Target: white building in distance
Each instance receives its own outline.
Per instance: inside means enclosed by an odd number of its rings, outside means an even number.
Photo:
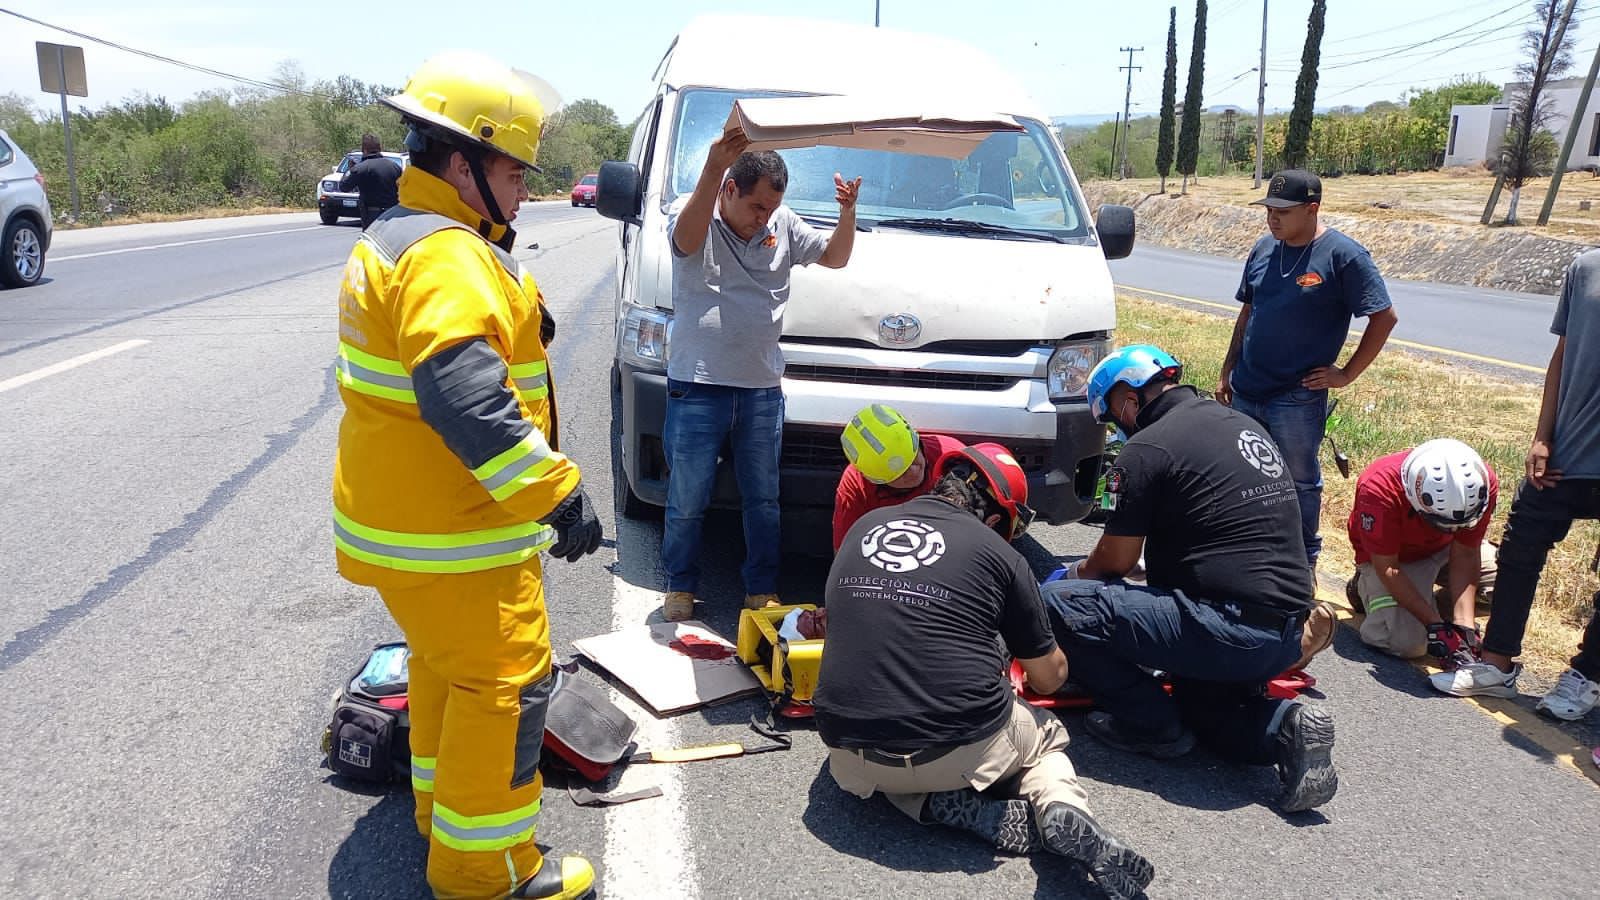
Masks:
[[[1492,104],[1452,106],[1443,166],[1464,166],[1479,165],[1498,156],[1510,121],[1510,105],[1507,100]],[[1600,166],[1600,94],[1591,94],[1588,108],[1576,126],[1579,130],[1567,167],[1568,171]],[[1570,78],[1550,82],[1544,92],[1553,102],[1554,111],[1547,127],[1553,132],[1558,147],[1562,145],[1573,122],[1584,78]],[[1503,97],[1512,97],[1524,86],[1520,83],[1511,83],[1504,86]]]

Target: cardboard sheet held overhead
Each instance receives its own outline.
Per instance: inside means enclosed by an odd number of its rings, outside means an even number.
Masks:
[[[611,633],[573,641],[577,650],[623,682],[659,715],[689,710],[732,697],[759,692],[762,686],[754,674],[737,658],[735,646],[701,622],[695,620],[634,626]]]
[[[771,150],[825,145],[963,159],[992,134],[999,132],[1023,132],[1023,127],[1010,115],[957,109],[910,111],[894,100],[844,96],[819,96],[746,99],[735,101],[724,129],[742,128],[751,141],[750,150]]]

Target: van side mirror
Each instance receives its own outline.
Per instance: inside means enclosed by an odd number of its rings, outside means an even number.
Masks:
[[[1134,246],[1135,232],[1135,212],[1130,206],[1108,204],[1099,206],[1096,217],[1096,226],[1103,253],[1106,259],[1113,260],[1121,259],[1130,255]]]
[[[641,224],[641,217],[643,196],[639,170],[634,164],[626,162],[608,161],[601,164],[598,174],[596,192],[596,211],[603,216],[637,226]]]

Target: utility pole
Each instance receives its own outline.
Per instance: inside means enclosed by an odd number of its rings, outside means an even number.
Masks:
[[[1113,142],[1108,169],[1115,170],[1118,160],[1118,148],[1122,133],[1122,120],[1119,113],[1114,121]]]
[[[1125,96],[1125,107],[1122,120],[1124,127],[1128,127],[1128,134],[1122,142],[1122,148],[1121,162],[1118,172],[1119,179],[1126,179],[1127,175],[1128,138],[1132,138],[1129,118],[1131,107],[1131,78],[1134,71],[1142,71],[1142,67],[1133,66],[1133,54],[1137,52],[1143,52],[1145,48],[1121,47],[1118,52],[1128,52],[1128,65],[1118,68],[1128,72]]]
[[[881,0],[875,0],[874,28],[880,27]]]
[[[1596,53],[1569,123],[1567,134],[1544,201],[1537,219],[1537,225],[1547,225],[1569,160],[1587,109],[1588,103],[1598,75],[1600,75],[1600,45],[1597,45]]]
[[[1262,18],[1262,33],[1258,73],[1258,111],[1256,127],[1256,143],[1254,185],[1256,189],[1260,188],[1263,176],[1264,154],[1264,113],[1266,78],[1266,51],[1268,0],[1262,0],[1263,11]]]

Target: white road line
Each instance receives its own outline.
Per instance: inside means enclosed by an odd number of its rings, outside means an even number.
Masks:
[[[0,382],[0,394],[5,392],[109,356],[150,343],[147,339],[137,339],[127,341],[99,350],[77,356]]]
[[[663,796],[617,806],[606,811],[606,832],[603,897],[695,900],[701,895],[684,807],[682,773],[672,764],[630,766],[625,771],[616,790],[630,791],[653,785],[660,788]],[[612,690],[612,699],[640,724],[634,739],[642,750],[676,748],[679,728],[672,719],[659,719],[626,696]],[[614,579],[613,629],[639,625],[660,603],[660,593]]]
[[[201,244],[207,243],[322,229],[321,225],[314,225],[283,229],[187,240],[93,252],[64,256],[53,256],[49,258],[52,263],[168,248]]]

